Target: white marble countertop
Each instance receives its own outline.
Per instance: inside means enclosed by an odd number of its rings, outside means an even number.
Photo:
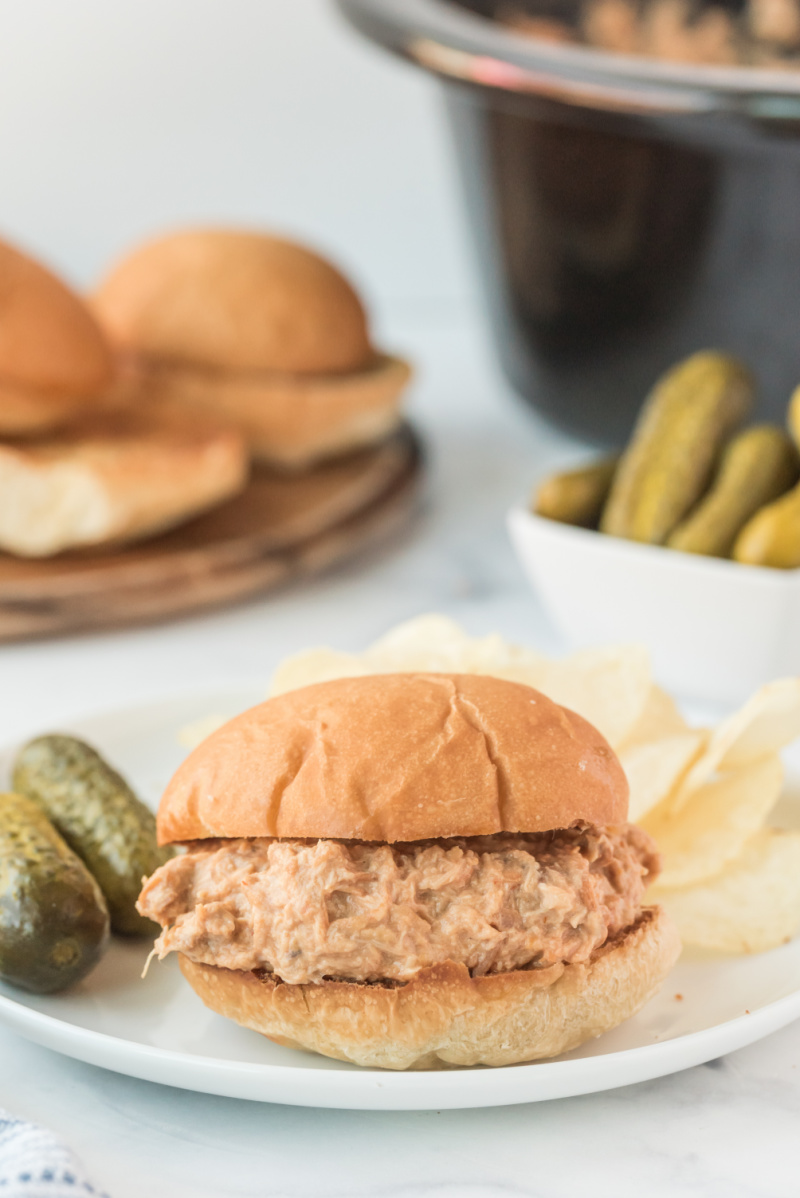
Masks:
[[[292,1108],[221,1099],[145,1083],[69,1060],[0,1029],[0,1104],[61,1133],[111,1198],[139,1198],[145,1193],[197,1198],[232,1196],[478,1198],[510,1195],[615,1197],[780,1198],[798,1193],[797,1119],[800,1112],[800,1023],[730,1057],[662,1080],[587,1097],[514,1107],[430,1113],[376,1113]],[[212,691],[232,679],[265,683],[280,656],[313,642],[357,649],[401,619],[430,610],[447,612],[476,634],[494,630],[553,652],[559,649],[516,564],[505,536],[502,514],[547,463],[569,459],[581,449],[545,428],[510,396],[489,360],[479,323],[466,312],[460,319],[394,323],[391,339],[415,358],[422,369],[411,407],[430,449],[427,495],[417,523],[377,555],[350,564],[327,576],[232,610],[148,629],[0,647],[0,725],[4,742],[65,723],[73,717],[191,689]]]

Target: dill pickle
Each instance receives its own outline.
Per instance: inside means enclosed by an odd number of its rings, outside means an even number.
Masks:
[[[692,553],[728,558],[738,534],[748,520],[761,508],[784,494],[797,482],[800,469],[797,452],[788,434],[776,426],[762,425],[749,428],[731,440],[723,452],[717,473],[709,490],[689,516],[670,535],[667,541],[669,547]]]
[[[790,399],[788,408],[787,421],[789,430],[796,445],[800,448],[800,385],[794,391]]]
[[[794,569],[800,567],[800,484],[774,502],[763,507],[752,517],[740,532],[735,542],[732,555],[735,560],[744,564],[759,565],[782,569]]]
[[[588,528],[596,528],[611,485],[618,460],[617,456],[597,460],[577,469],[552,475],[541,481],[532,498],[532,508],[535,514],[560,522]]]
[[[168,859],[171,852],[157,848],[155,817],[135,795],[123,778],[105,762],[95,750],[80,740],[64,735],[46,735],[30,742],[18,753],[13,772],[14,789],[36,801],[72,849],[83,861],[98,882],[108,904],[112,931],[126,935],[153,935],[154,925],[136,912],[135,905],[143,880]]]
[[[622,456],[600,522],[600,531],[641,542],[662,544],[700,498],[707,485],[721,447],[746,416],[754,399],[754,387],[750,374],[740,363],[721,353],[705,351],[693,355],[667,372],[658,382],[645,403],[630,442]]]
[[[99,960],[109,940],[109,915],[102,892],[94,878],[53,827],[37,803],[23,796],[6,792],[0,795],[0,978],[20,988],[39,993],[56,992],[82,979]]]

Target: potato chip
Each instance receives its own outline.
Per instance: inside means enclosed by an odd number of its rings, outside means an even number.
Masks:
[[[746,844],[743,852],[720,873],[702,884],[669,891],[659,884],[648,895],[648,899],[662,903],[676,923],[684,943],[729,953],[760,952],[773,948],[791,939],[800,926],[800,832],[769,829],[758,831]]]
[[[276,670],[270,693],[274,694],[338,677],[401,671],[422,671],[487,674],[532,686],[590,720],[615,747],[639,721],[651,690],[650,666],[647,651],[640,646],[590,650],[560,661],[551,661],[533,650],[508,643],[496,633],[480,638],[470,637],[457,623],[442,615],[430,614],[399,624],[358,656],[326,649],[310,650],[285,660]]]
[[[401,624],[371,645],[362,655],[376,671],[418,670],[485,674],[503,672],[533,673],[547,666],[547,660],[535,651],[509,644],[495,633],[481,638],[472,638],[455,622],[441,615],[429,614]]]
[[[557,702],[575,711],[597,727],[615,749],[627,738],[640,719],[647,703],[652,685],[649,654],[643,646],[631,645],[583,651],[560,661],[549,661],[539,684],[532,683]]]
[[[421,669],[434,671],[451,670],[454,663],[460,662],[468,652],[469,639],[457,623],[444,616],[432,613],[401,623],[372,644],[362,655],[374,665],[383,664],[387,669],[396,661],[404,669]]]
[[[621,749],[619,756],[630,785],[629,820],[636,822],[673,792],[683,776],[705,746],[709,734],[702,730],[689,730],[673,736],[668,736],[646,743],[628,743],[628,747]]]
[[[278,666],[273,677],[269,694],[273,696],[308,685],[337,678],[372,673],[361,659],[355,655],[339,652],[326,648],[316,648],[307,650],[285,659]]]
[[[658,686],[653,685],[650,689],[644,708],[637,722],[627,736],[623,748],[635,744],[651,742],[663,738],[676,736],[687,730],[688,726],[673,699]]]
[[[520,675],[518,680],[526,681],[532,672],[549,663],[534,651],[507,644],[496,634],[481,638],[471,638],[453,621],[441,615],[429,614],[400,624],[371,645],[361,654],[348,654],[324,648],[308,650],[287,659],[279,665],[273,678],[270,694],[275,694],[332,678],[385,672],[414,671],[478,673],[494,673],[500,676]]]
[[[191,750],[196,747],[209,736],[225,724],[230,717],[218,715],[209,715],[182,726],[178,731],[176,739],[181,746]]]
[[[692,791],[712,778],[717,771],[731,769],[773,754],[800,736],[800,678],[787,678],[770,683],[761,688],[736,712],[717,727],[710,738],[706,751],[693,767],[686,779],[682,793],[676,798],[676,810],[688,802]]]
[[[800,678],[785,678],[768,684],[760,689],[738,713],[740,729],[732,729],[730,725],[735,723],[735,717],[726,723],[729,744],[719,764],[720,769],[732,768],[775,752],[787,746],[800,736]]]
[[[441,668],[462,660],[469,651],[471,639],[456,622],[440,614],[430,613],[401,623],[379,638],[364,651],[363,656],[378,662],[419,662],[419,668]]]
[[[783,769],[779,756],[773,755],[734,770],[728,771],[693,791],[681,811],[675,811],[672,798],[667,798],[641,820],[642,827],[653,836],[663,856],[663,870],[658,884],[665,887],[683,887],[713,876],[739,855],[747,841],[760,827],[781,793]]]

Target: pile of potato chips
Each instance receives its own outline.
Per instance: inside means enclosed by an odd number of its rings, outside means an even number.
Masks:
[[[733,953],[764,951],[790,939],[800,926],[800,833],[765,826],[784,784],[780,750],[800,736],[800,679],[790,678],[765,685],[738,711],[713,729],[690,728],[669,696],[653,684],[648,652],[641,646],[588,650],[556,662],[494,635],[473,639],[446,617],[430,615],[402,624],[357,656],[324,649],[308,650],[281,663],[273,680],[272,694],[339,677],[400,671],[427,671],[487,674],[529,684],[593,722],[617,751],[630,782],[630,818],[652,834],[663,854],[663,873],[648,896],[667,907],[687,944]]]

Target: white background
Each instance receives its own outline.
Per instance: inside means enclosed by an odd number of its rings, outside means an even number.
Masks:
[[[463,300],[473,288],[449,150],[435,82],[361,40],[323,0],[0,0],[0,232],[23,242],[86,285],[134,241],[164,227],[187,222],[241,222],[272,227],[317,243],[350,269],[381,314],[395,307],[447,305]]]

